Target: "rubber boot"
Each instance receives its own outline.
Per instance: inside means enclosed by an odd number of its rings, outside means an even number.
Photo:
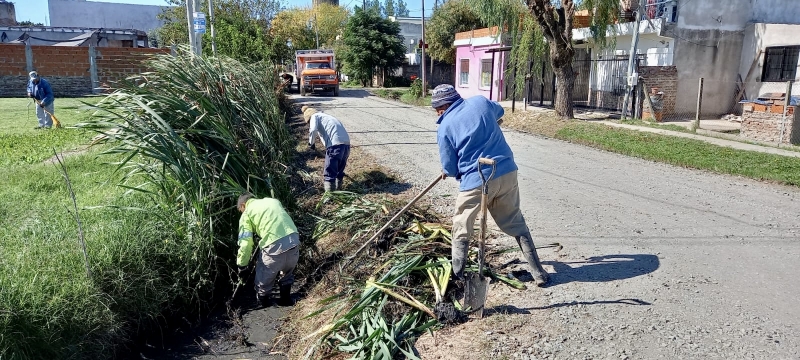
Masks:
[[[334,190],[334,182],[326,181],[323,184],[325,193],[326,192],[329,192],[333,190]]]
[[[521,249],[526,260],[531,268],[531,273],[537,286],[545,286],[549,280],[549,275],[542,267],[531,236],[529,232],[522,236],[516,237],[517,242]]]
[[[453,239],[452,243],[451,256],[452,271],[455,278],[462,280],[464,280],[464,268],[467,261],[469,241],[465,240],[461,241],[457,239]]]
[[[260,308],[264,308],[269,307],[273,305],[273,301],[269,295],[262,295],[264,296],[257,295],[257,303],[259,307]]]
[[[280,298],[278,302],[278,305],[283,306],[291,306],[294,304],[292,299],[291,296],[291,284],[280,285]]]
[[[335,182],[334,191],[335,189],[337,191],[342,190],[343,179],[336,179]]]

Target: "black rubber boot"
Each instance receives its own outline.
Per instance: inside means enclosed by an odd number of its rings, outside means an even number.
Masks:
[[[257,294],[257,303],[259,308],[264,308],[271,307],[274,303],[270,296],[268,295],[262,296],[258,296]]]
[[[343,179],[336,179],[334,183],[334,189],[335,191],[339,191],[342,190]]]
[[[294,305],[294,303],[291,297],[291,284],[287,284],[285,285],[281,285],[280,288],[280,298],[278,302],[278,305],[283,306],[290,306]]]
[[[541,287],[546,285],[549,280],[549,275],[542,267],[531,236],[529,232],[524,235],[516,238],[517,242],[521,249],[526,260],[531,268],[531,273],[537,286]]]

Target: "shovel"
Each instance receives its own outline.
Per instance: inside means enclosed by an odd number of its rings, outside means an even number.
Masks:
[[[488,283],[488,279],[484,276],[483,272],[485,252],[485,240],[487,228],[488,187],[488,183],[494,176],[496,169],[496,161],[488,158],[479,158],[477,166],[482,182],[481,214],[480,229],[480,235],[478,257],[478,272],[465,274],[466,279],[464,307],[469,309],[476,314],[477,318],[482,318],[487,293]],[[482,169],[482,165],[486,165],[491,166],[492,170],[488,178],[483,175]]]

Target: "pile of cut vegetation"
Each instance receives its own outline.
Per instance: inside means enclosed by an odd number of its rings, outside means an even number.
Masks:
[[[290,358],[322,358],[346,353],[353,359],[373,359],[418,358],[413,347],[416,338],[423,333],[445,325],[464,321],[468,309],[461,309],[450,280],[451,266],[449,259],[451,238],[449,228],[441,223],[436,214],[424,208],[413,207],[368,246],[367,251],[353,256],[364,240],[384,225],[402,205],[384,197],[364,196],[348,192],[333,192],[324,194],[320,204],[322,214],[314,233],[319,254],[328,261],[317,266],[325,272],[305,299],[293,311],[293,321],[285,332],[296,340],[291,344]],[[526,288],[523,283],[492,272],[487,266],[484,270],[486,275],[519,289]],[[473,251],[466,272],[478,272]],[[493,256],[517,249],[502,249],[486,255]],[[349,238],[343,238],[341,234],[349,234]]]
[[[227,279],[235,251],[238,217],[233,204],[242,191],[278,198],[290,209],[295,206],[289,188],[287,169],[295,144],[285,125],[285,115],[275,91],[274,74],[259,70],[273,67],[244,65],[232,59],[196,57],[184,49],[175,56],[159,55],[147,63],[153,71],[130,77],[94,107],[95,117],[77,126],[103,134],[103,156],[85,155],[65,161],[75,191],[87,249],[85,258],[78,241],[76,215],[63,209],[72,204],[60,175],[54,165],[40,164],[15,168],[16,176],[0,175],[0,182],[7,186],[0,193],[1,202],[15,206],[0,206],[0,228],[6,233],[0,239],[0,359],[58,358],[87,359],[110,358],[127,351],[123,346],[131,337],[159,325],[162,320],[195,312],[213,299],[215,282]]]

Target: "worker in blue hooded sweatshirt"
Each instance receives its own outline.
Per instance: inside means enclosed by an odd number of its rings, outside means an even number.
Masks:
[[[53,121],[50,114],[54,114],[54,95],[51,87],[48,81],[40,77],[36,71],[32,71],[28,74],[30,79],[27,88],[27,96],[36,100],[37,104],[36,113],[39,123],[36,129],[49,129],[53,126]]]
[[[514,161],[513,154],[502,133],[498,122],[505,112],[500,105],[482,96],[476,96],[463,99],[451,85],[439,85],[433,91],[431,104],[439,116],[437,138],[444,177],[452,177],[459,181],[460,185],[453,222],[452,261],[453,273],[457,279],[462,279],[468,252],[469,241],[474,231],[474,223],[480,211],[482,188],[482,181],[478,172],[477,161],[482,157],[496,160],[496,170],[495,177],[489,181],[488,210],[500,229],[508,235],[515,237],[531,269],[531,273],[537,286],[544,286],[550,278],[542,267],[529,231],[520,208],[520,200],[517,173],[518,168]],[[487,179],[491,172],[491,168],[485,167],[484,172]]]

